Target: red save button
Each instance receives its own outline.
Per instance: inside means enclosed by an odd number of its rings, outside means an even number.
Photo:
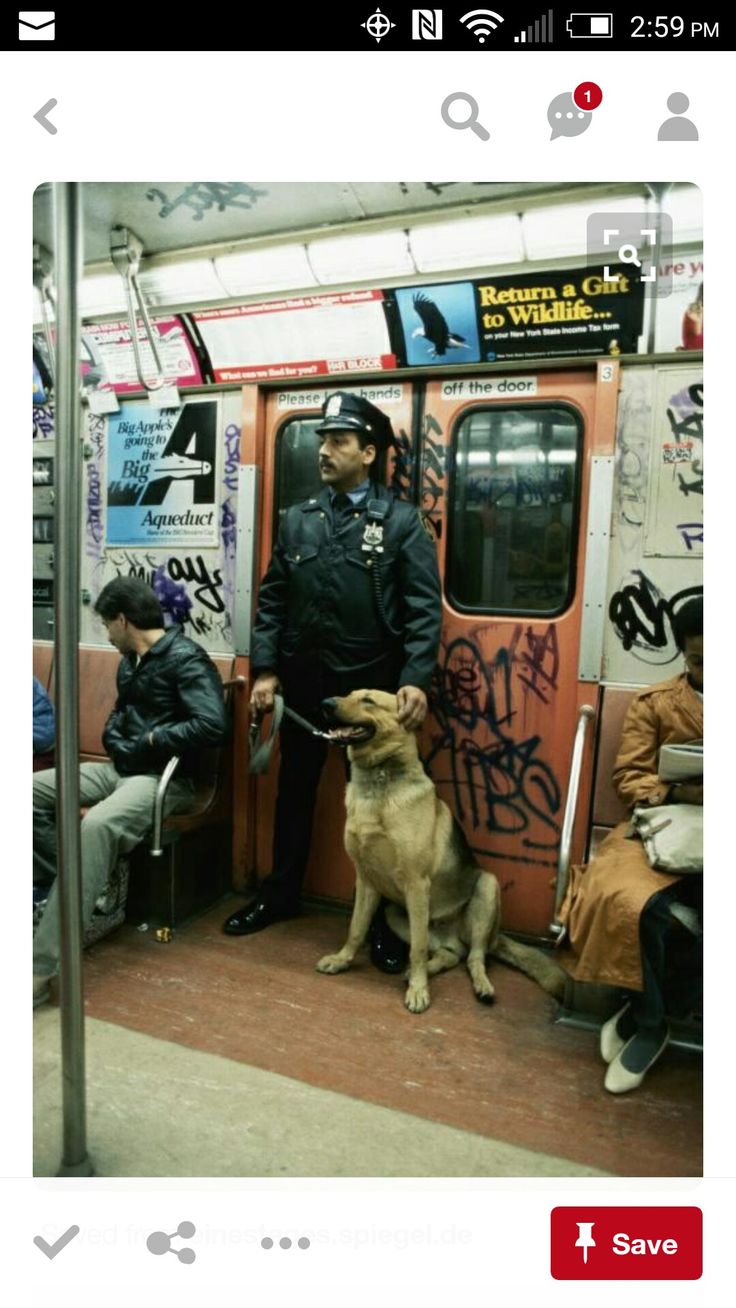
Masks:
[[[697,1280],[702,1274],[702,1211],[696,1207],[556,1207],[551,1214],[551,1274],[557,1280]]]

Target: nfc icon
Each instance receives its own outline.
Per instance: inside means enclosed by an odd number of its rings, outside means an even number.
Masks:
[[[412,9],[412,40],[437,41],[442,40],[443,30],[443,15],[441,9]]]

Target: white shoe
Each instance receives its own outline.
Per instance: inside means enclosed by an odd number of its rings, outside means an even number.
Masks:
[[[628,1039],[620,1036],[617,1029],[618,1021],[630,1007],[629,1000],[614,1015],[603,1024],[600,1031],[600,1052],[602,1058],[608,1065],[614,1060],[624,1047]]]
[[[625,1068],[622,1062],[622,1054],[631,1042],[627,1042],[623,1049],[609,1065],[605,1078],[604,1085],[606,1090],[614,1094],[626,1093],[639,1087],[642,1083],[647,1073],[662,1054],[669,1041],[669,1031],[668,1029],[660,1046],[654,1054],[642,1072],[632,1072]]]
[[[47,1002],[50,998],[50,977],[46,975],[33,974],[33,1007],[34,1009]]]

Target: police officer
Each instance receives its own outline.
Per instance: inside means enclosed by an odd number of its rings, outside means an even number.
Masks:
[[[408,729],[418,729],[427,712],[427,695],[440,641],[441,597],[435,545],[415,506],[401,500],[375,479],[377,461],[395,440],[389,418],[364,397],[338,391],[327,398],[320,427],[319,472],[323,487],[319,495],[287,510],[267,573],[261,583],[252,649],[253,688],[249,707],[254,718],[273,710],[275,692],[280,689],[287,704],[309,720],[318,721],[322,699],[364,688],[397,692],[400,719]],[[281,729],[281,758],[271,873],[261,884],[257,899],[229,917],[222,928],[229,934],[248,935],[296,913],[309,851],[316,793],[328,746],[285,717]],[[372,959],[385,970],[399,970],[398,943],[382,921],[374,923]]]

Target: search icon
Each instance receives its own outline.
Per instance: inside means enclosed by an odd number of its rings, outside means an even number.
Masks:
[[[481,139],[485,141],[490,140],[490,133],[478,121],[479,107],[476,100],[468,93],[453,93],[446,97],[441,106],[441,116],[446,125],[457,130],[462,130],[469,128]],[[456,102],[461,102],[467,105],[470,112],[468,117],[460,120],[451,116],[450,109]]]
[[[638,249],[636,245],[628,243],[624,243],[619,248],[618,253],[618,257],[621,262],[627,264],[631,264],[641,268],[642,264],[638,256]]]

